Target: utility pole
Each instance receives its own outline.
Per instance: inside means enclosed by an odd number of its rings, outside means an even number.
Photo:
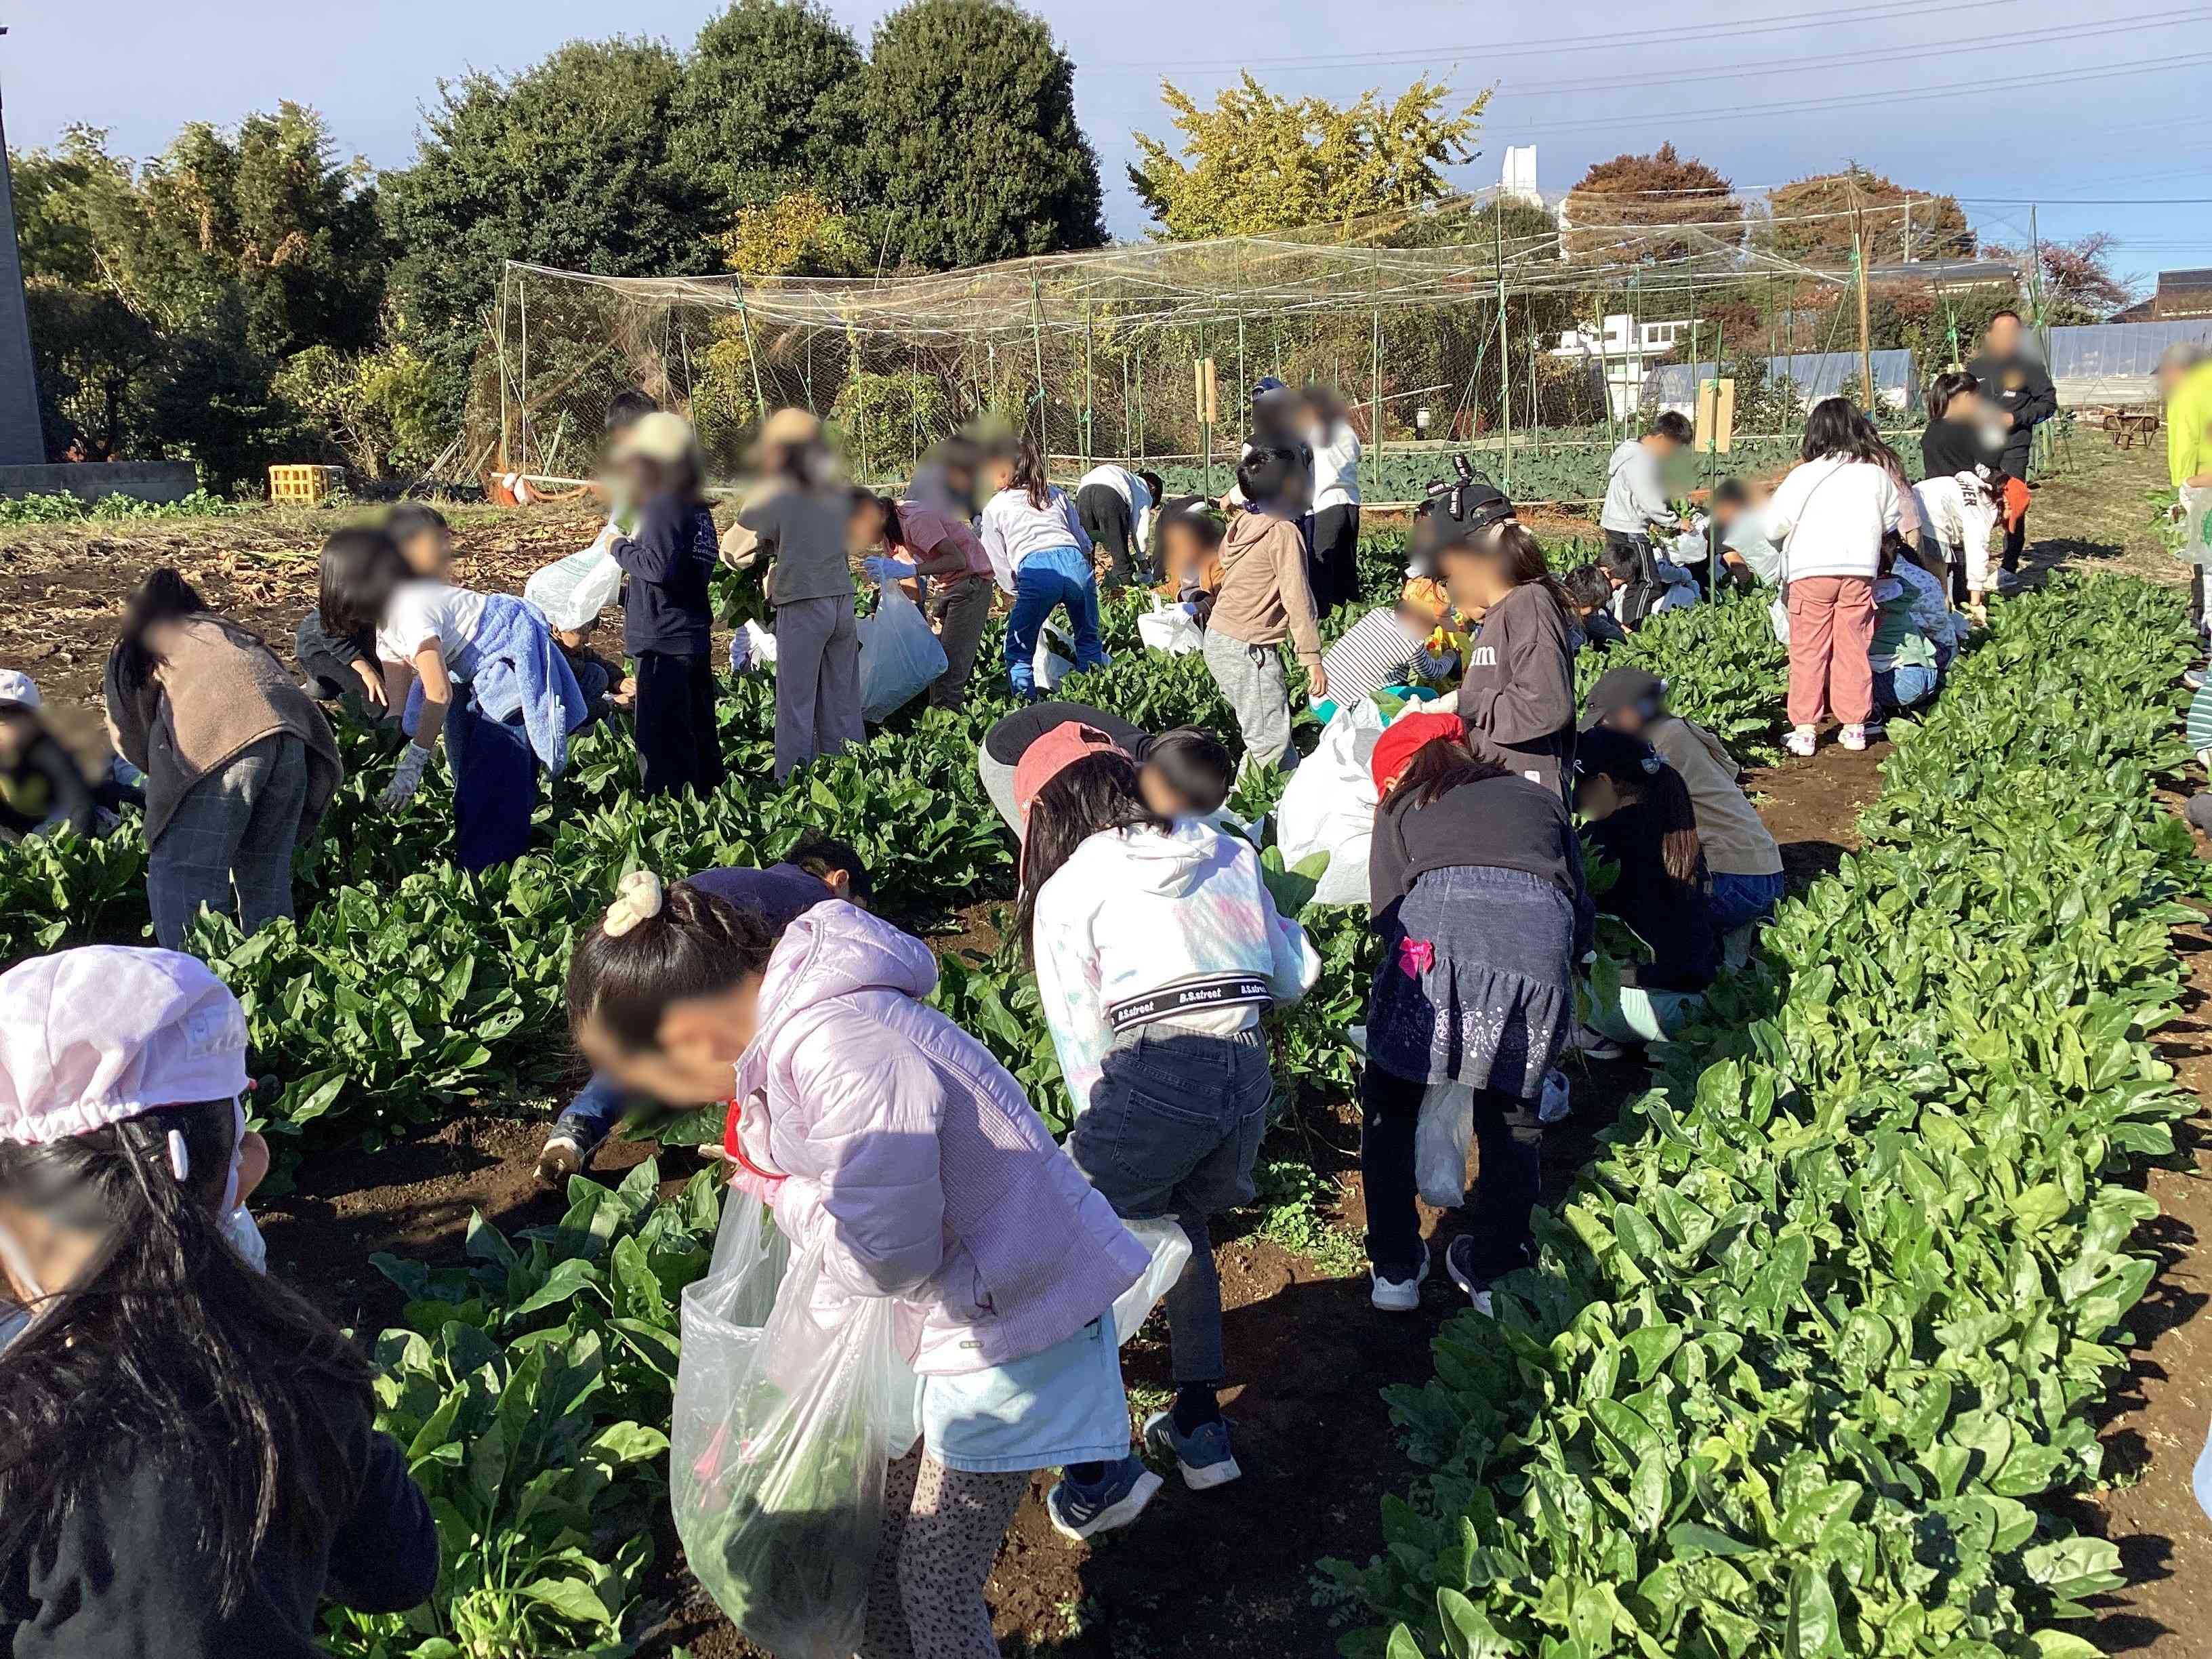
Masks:
[[[6,151],[3,122],[0,122],[0,224],[6,233],[0,236],[0,465],[41,465],[46,459],[27,321],[27,313]],[[9,31],[0,25],[0,37]]]

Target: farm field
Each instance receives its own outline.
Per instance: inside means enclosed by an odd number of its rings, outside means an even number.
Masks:
[[[452,1550],[435,1630],[349,1620],[330,1638],[347,1655],[605,1651],[620,1625],[648,1651],[745,1652],[680,1571],[659,1486],[676,1290],[702,1266],[713,1207],[688,1146],[634,1142],[604,1153],[593,1184],[543,1194],[528,1167],[566,1073],[556,995],[567,934],[631,860],[672,872],[772,854],[814,823],[859,838],[893,918],[931,934],[950,963],[941,997],[1045,1100],[1058,1076],[996,927],[1012,870],[971,770],[988,697],[962,719],[902,719],[865,752],[784,792],[768,786],[760,688],[741,685],[723,701],[724,744],[741,780],[715,802],[643,812],[624,744],[588,740],[540,831],[541,856],[476,884],[435,866],[434,805],[314,852],[299,928],[209,942],[284,1089],[266,1109],[291,1189],[263,1206],[274,1266],[379,1344],[393,1421],[497,1553]],[[2195,1135],[2124,1034],[2140,1017],[2191,1089],[2207,1075],[2201,925],[2182,927],[2186,978],[2174,981],[2165,894],[2194,890],[2193,848],[2145,799],[2179,763],[2168,600],[2134,587],[2022,601],[1923,730],[1901,746],[1771,768],[1757,786],[1799,895],[1763,977],[1668,1070],[1679,1111],[1718,1127],[1731,1106],[1696,1081],[1708,1062],[1849,1089],[1807,1007],[1867,1006],[1879,1041],[1942,1054],[1958,1002],[1883,1000],[1823,955],[1848,948],[1917,985],[1971,956],[1971,929],[1936,947],[1939,890],[2034,946],[2042,890],[1990,839],[1994,825],[2037,837],[2042,870],[2112,898],[2079,941],[2075,1004],[2106,1003],[2057,1124],[2024,1124],[2020,1169],[2100,1126],[2166,1212],[2149,1220],[2088,1157],[2015,1183],[2009,1228],[2054,1277],[2085,1221],[2115,1261],[2130,1220],[2162,1269],[2124,1319],[2136,1267],[2100,1269],[2076,1288],[2114,1306],[2066,1322],[2065,1401],[2008,1418],[2000,1364],[1974,1376],[1982,1419],[1945,1437],[1939,1508],[2002,1476],[1978,1560],[2006,1610],[2041,1626],[2055,1601],[2084,1599],[2099,1651],[2183,1655],[2212,1543],[2185,1480],[2208,1413],[2197,1235],[2212,1219]],[[1517,1340],[1519,1368],[1469,1358],[1470,1322],[1439,1283],[1419,1317],[1384,1325],[1366,1308],[1345,1025],[1358,1017],[1362,919],[1312,913],[1328,977],[1277,1036],[1297,1097],[1266,1153],[1263,1200],[1219,1246],[1245,1482],[1207,1498],[1171,1490],[1138,1528],[1090,1552],[1062,1542],[1029,1502],[989,1588],[1008,1651],[1106,1656],[1319,1653],[1363,1626],[1371,1652],[1518,1652],[1550,1623],[1588,1655],[1638,1650],[1584,1611],[1602,1584],[1636,1586],[1636,1616],[1656,1618],[1657,1574],[1742,1575],[1756,1627],[1692,1652],[1858,1652],[1880,1607],[1844,1590],[1845,1528],[1917,1485],[1832,1468],[1817,1481],[1766,1444],[1743,1452],[1821,1522],[1801,1538],[1788,1510],[1693,1492],[1679,1473],[1650,1492],[1649,1458],[1679,1470],[1705,1450],[1688,1440],[1639,1444],[1630,1370],[1671,1358],[1613,1360],[1595,1431],[1563,1419],[1562,1401],[1592,1398],[1588,1347],[1552,1390]],[[288,643],[330,515],[261,514],[202,522],[56,526],[0,538],[0,656],[80,702],[96,683],[115,599],[147,563],[177,562],[216,605]],[[1688,1188],[1637,1065],[1578,1073],[1574,1115],[1547,1138],[1547,1203]],[[1780,662],[1753,605],[1668,618],[1632,647],[1674,682],[1682,708],[1755,750],[1771,745]],[[1477,1512],[1459,1480],[1489,1470],[1486,1449],[1440,1442],[1441,1412],[1514,1421],[1589,1490],[1566,1522],[1485,1516],[1481,1568],[1446,1584],[1444,1514]],[[2045,486],[2033,524],[2052,565],[2165,576],[2138,533],[2153,465],[2082,445],[2078,470]],[[135,928],[131,848],[5,866],[7,954]],[[1587,1306],[1657,1307],[1727,1324],[1726,1296],[1666,1251],[1632,1246],[1616,1213],[1600,1229],[1573,1218],[1550,1243]],[[1862,1303],[1828,1237],[1795,1215],[1759,1250],[1808,1265],[1738,1340],[1768,1344],[1762,1376],[1826,1377],[1798,1346]],[[589,534],[584,511],[541,509],[465,518],[465,582],[503,588]],[[1220,717],[1203,671],[1138,656],[1126,609],[1109,626],[1121,662],[1091,694],[1145,722]],[[2124,1590],[2095,1547],[2013,1539],[2021,1504],[2100,1471],[2116,1492],[2056,1498],[2070,1523],[2114,1540]],[[1928,1082],[1926,1060],[1882,1069],[1887,1131],[1920,1133],[1960,1097]],[[2071,1079],[2072,1054],[2019,1047],[1995,1016],[1967,1050],[1978,1066]],[[1317,1585],[1322,1557],[1362,1565],[1389,1550],[1397,1565],[1363,1578],[1364,1606]],[[499,1416],[527,1409],[534,1426],[481,1490],[482,1450]],[[1127,1355],[1136,1402],[1165,1390],[1166,1354],[1155,1330]],[[1972,988],[1985,1010],[2018,993],[2011,959],[1974,959]],[[516,1524],[515,1494],[539,1472],[568,1471],[535,1524]],[[1737,1518],[1728,1550],[1681,1528],[1691,1504]],[[1578,1311],[1553,1299],[1507,1322],[1547,1336]],[[2096,702],[2074,702],[2079,653],[2111,668]],[[1798,1166],[1780,1184],[1833,1205],[1832,1175]],[[1480,1606],[1497,1643],[1438,1602],[1438,1584]],[[1381,1392],[1392,1386],[1419,1428],[1410,1459]],[[339,829],[374,811],[358,778],[341,795]],[[1558,1604],[1534,1595],[1540,1553],[1565,1586]],[[1803,1431],[1762,1384],[1778,1441]],[[1942,856],[1923,868],[1900,848],[1934,834]],[[1826,1149],[1872,1187],[1896,1171],[1852,1166],[1849,1144]],[[2146,1085],[2115,1107],[2106,1065]],[[1989,1652],[2079,1654],[2062,1640]],[[1833,1126],[1805,1121],[1807,1163]]]

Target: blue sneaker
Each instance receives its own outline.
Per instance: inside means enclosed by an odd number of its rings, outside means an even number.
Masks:
[[[1176,1428],[1171,1410],[1156,1413],[1144,1424],[1144,1440],[1147,1448],[1161,1456],[1174,1455],[1188,1487],[1193,1490],[1207,1490],[1240,1480],[1242,1473],[1231,1450],[1230,1426],[1226,1419],[1217,1417],[1185,1435]]]
[[[1101,1480],[1091,1486],[1080,1485],[1065,1476],[1049,1490],[1045,1502],[1054,1529],[1071,1540],[1082,1540],[1134,1522],[1164,1483],[1133,1453],[1109,1467]]]

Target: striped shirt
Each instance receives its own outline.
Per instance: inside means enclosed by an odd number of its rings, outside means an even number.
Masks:
[[[1431,682],[1443,680],[1455,666],[1455,655],[1431,656],[1425,648],[1427,636],[1401,617],[1394,605],[1376,607],[1352,624],[1325,653],[1322,663],[1332,700],[1343,708],[1389,686],[1405,684],[1414,678]]]

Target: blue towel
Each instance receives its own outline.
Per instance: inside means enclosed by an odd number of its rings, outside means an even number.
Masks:
[[[532,749],[549,775],[558,777],[566,766],[568,734],[587,723],[592,711],[571,668],[554,641],[545,616],[535,605],[508,594],[489,595],[474,637],[447,667],[453,677],[470,683],[478,710],[492,720],[506,723],[520,713]],[[402,720],[403,731],[413,736],[422,702],[419,678],[411,690]]]

